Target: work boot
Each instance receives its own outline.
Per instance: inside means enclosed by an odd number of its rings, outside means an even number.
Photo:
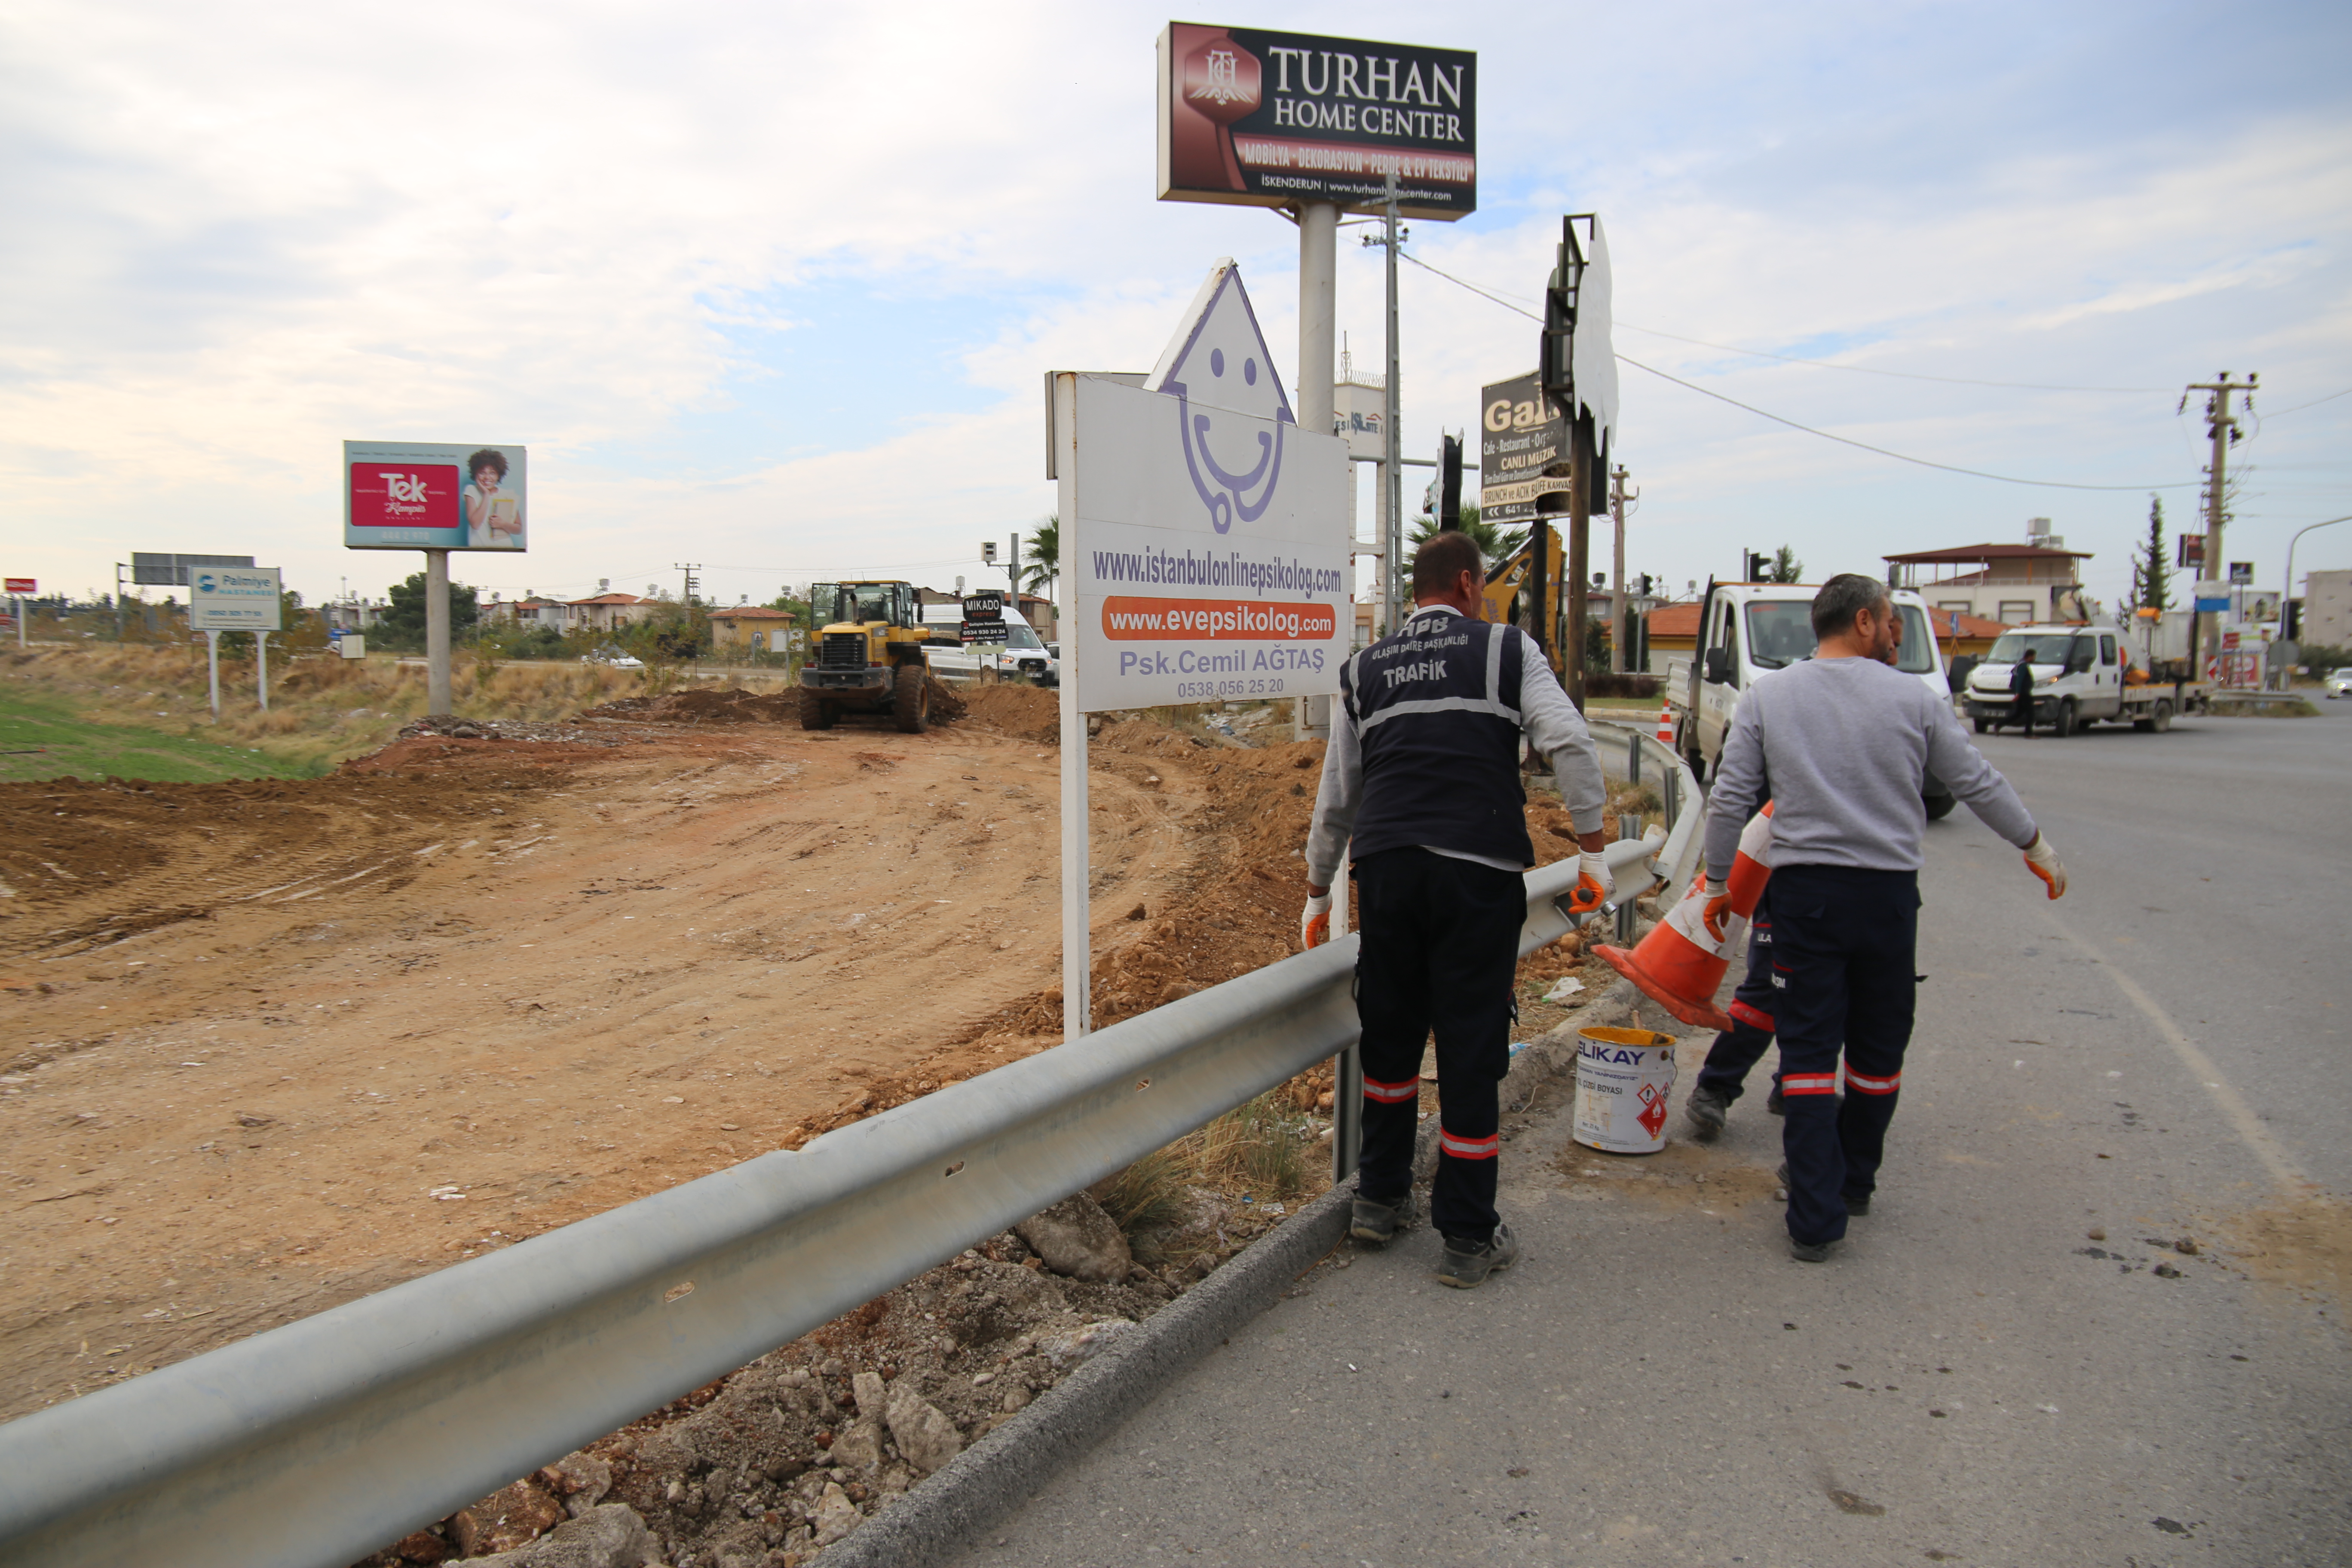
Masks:
[[[1450,1238],[1445,1238],[1443,1262],[1437,1275],[1441,1282],[1450,1287],[1467,1289],[1479,1286],[1492,1271],[1509,1267],[1519,1256],[1519,1247],[1507,1225],[1498,1224],[1489,1240],[1475,1246]]]
[[[1719,1092],[1703,1085],[1694,1089],[1686,1102],[1685,1112],[1691,1123],[1695,1141],[1703,1143],[1711,1143],[1717,1140],[1726,1126],[1730,1101]]]
[[[1360,1196],[1353,1200],[1349,1235],[1357,1240],[1374,1245],[1384,1245],[1392,1240],[1400,1230],[1409,1227],[1412,1217],[1412,1197],[1409,1192],[1392,1204],[1384,1204]]]
[[[1789,1247],[1790,1255],[1795,1260],[1811,1263],[1818,1263],[1826,1261],[1836,1243],[1832,1242],[1806,1243],[1799,1241],[1792,1237],[1790,1240]]]
[[[1781,1084],[1776,1079],[1770,1090],[1766,1102],[1766,1109],[1769,1113],[1777,1116],[1786,1116],[1785,1099]]]

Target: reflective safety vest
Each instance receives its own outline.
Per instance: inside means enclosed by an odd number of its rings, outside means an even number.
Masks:
[[[1339,670],[1345,715],[1359,739],[1364,783],[1350,847],[1356,859],[1400,847],[1424,846],[1527,866],[1533,863],[1520,771],[1521,733],[1520,685],[1525,662],[1538,656],[1530,638],[1517,627],[1482,622],[1443,611],[1425,611],[1345,662]]]

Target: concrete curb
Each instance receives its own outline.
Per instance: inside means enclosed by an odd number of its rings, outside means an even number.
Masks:
[[[1354,1192],[1349,1182],[1334,1187],[1098,1354],[880,1514],[822,1554],[823,1568],[912,1568],[946,1560],[1025,1501],[1068,1461],[1100,1442],[1193,1363],[1278,1300],[1293,1281],[1345,1239]]]

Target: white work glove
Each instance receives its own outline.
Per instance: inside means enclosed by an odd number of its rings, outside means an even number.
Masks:
[[[1328,893],[1310,896],[1306,902],[1300,921],[1300,935],[1302,950],[1307,950],[1330,941],[1330,914],[1333,898]]]
[[[2067,875],[2062,863],[2043,836],[2037,832],[2036,839],[2024,849],[2024,859],[2029,869],[2048,886],[2048,899],[2054,900],[2063,896],[2067,889]]]
[[[1584,851],[1580,854],[1578,880],[1569,893],[1569,907],[1573,916],[1582,918],[1597,914],[1614,891],[1613,877],[1601,853]]]
[[[1703,901],[1702,919],[1706,930],[1719,945],[1725,943],[1732,921],[1738,918],[1733,912],[1726,881],[1710,877],[1705,879],[1699,894]]]

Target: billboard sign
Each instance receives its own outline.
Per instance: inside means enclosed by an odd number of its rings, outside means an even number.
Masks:
[[[1347,440],[1351,457],[1378,459],[1385,457],[1385,388],[1342,380],[1335,387],[1334,432]]]
[[[527,548],[527,448],[516,444],[453,444],[346,441],[343,447],[346,548],[359,549],[427,549],[520,552]]]
[[[1171,22],[1159,39],[1158,192],[1160,199],[1278,206],[1321,201],[1367,212],[1382,202],[1386,175],[1397,177],[1402,215],[1453,221],[1476,209],[1475,116],[1476,55],[1473,52],[1224,26]]]
[[[275,568],[207,567],[195,569],[190,576],[189,626],[193,630],[282,631],[280,571]]]
[[[35,595],[37,591],[37,579],[10,577],[5,580],[5,592],[10,595],[27,596]]]
[[[1074,655],[1077,707],[1087,712],[1226,699],[1276,698],[1333,693],[1348,643],[1349,566],[1348,446],[1339,436],[1299,430],[1235,268],[1223,260],[1212,271],[1155,371],[1139,386],[1120,377],[1070,376],[1066,408],[1057,393],[1055,417],[1072,419],[1075,459],[1064,472],[1065,566],[1076,600],[1063,646]]]
[[[1000,643],[1005,640],[1003,594],[992,591],[965,595],[962,599],[961,641],[967,645],[978,643]]]
[[[1566,475],[1546,477],[1544,469],[1570,462],[1568,425],[1561,407],[1544,394],[1538,374],[1532,373],[1483,388],[1481,401],[1480,521],[1510,526],[1569,510],[1570,480]]]
[[[255,560],[249,555],[241,556],[133,552],[131,558],[131,583],[141,585],[188,587],[194,572],[207,567],[253,568]]]

